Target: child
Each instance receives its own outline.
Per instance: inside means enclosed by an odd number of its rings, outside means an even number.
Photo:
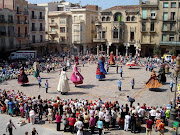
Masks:
[[[121,91],[121,87],[122,83],[120,79],[119,79],[117,83],[118,83],[118,87],[119,91]]]

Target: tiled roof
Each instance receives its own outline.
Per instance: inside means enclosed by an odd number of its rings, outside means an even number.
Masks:
[[[139,9],[139,5],[126,5],[122,6],[115,6],[104,10],[104,11],[117,10],[138,10]]]

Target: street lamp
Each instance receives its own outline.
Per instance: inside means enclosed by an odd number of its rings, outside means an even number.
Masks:
[[[168,126],[171,127],[173,126],[174,121],[176,121],[177,112],[176,109],[176,99],[177,85],[177,79],[179,74],[180,68],[180,55],[178,55],[178,57],[176,59],[176,66],[174,70],[175,83],[175,87],[174,98],[173,104],[170,114],[170,118],[168,122]]]

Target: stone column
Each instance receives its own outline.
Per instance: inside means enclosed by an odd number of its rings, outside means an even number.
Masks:
[[[98,30],[97,33],[97,39],[100,39],[100,35]]]
[[[86,49],[86,44],[83,44],[83,52],[84,56],[86,53],[87,47]]]
[[[116,45],[116,56],[118,56],[118,45]]]
[[[109,45],[107,45],[107,56],[109,56]]]
[[[97,45],[97,56],[99,56],[99,45]]]
[[[126,56],[128,56],[128,46],[126,46]]]
[[[103,51],[103,45],[101,45],[101,51]]]

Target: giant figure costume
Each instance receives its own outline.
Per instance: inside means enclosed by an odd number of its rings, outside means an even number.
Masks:
[[[78,84],[83,84],[83,78],[84,80],[83,76],[79,73],[77,66],[77,62],[74,66],[72,75],[71,76],[71,80],[75,85],[76,86]]]
[[[24,71],[24,70],[23,66],[20,70],[20,75],[18,77],[18,83],[20,84],[24,84],[29,82],[28,78]]]
[[[40,69],[39,62],[35,61],[33,65],[33,70],[34,68],[33,75],[34,77],[38,77],[39,75]]]
[[[101,58],[98,64],[96,74],[96,78],[100,80],[105,78],[105,76],[107,73],[104,67],[104,57],[101,57]]]

